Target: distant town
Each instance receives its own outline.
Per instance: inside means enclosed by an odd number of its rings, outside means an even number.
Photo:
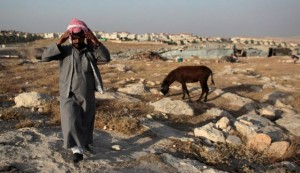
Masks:
[[[172,45],[188,45],[201,43],[206,42],[224,43],[228,43],[248,45],[260,45],[272,47],[278,47],[299,48],[300,45],[296,43],[286,42],[278,40],[267,39],[249,38],[235,37],[229,38],[213,37],[209,37],[197,36],[192,34],[186,33],[175,34],[159,33],[153,33],[137,34],[126,32],[113,32],[111,33],[100,31],[93,32],[99,40],[106,41],[106,40],[123,42],[128,41],[147,42],[151,42],[166,43]],[[41,39],[49,39],[58,38],[64,33],[31,33],[12,30],[0,30],[0,43],[3,47],[5,44],[16,43],[21,43],[33,41]]]

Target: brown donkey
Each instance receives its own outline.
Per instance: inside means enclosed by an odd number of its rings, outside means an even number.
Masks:
[[[182,87],[183,95],[182,99],[184,99],[186,93],[188,96],[190,102],[191,100],[188,89],[187,88],[186,83],[191,83],[198,82],[199,80],[202,91],[201,95],[197,101],[201,101],[202,97],[203,97],[204,93],[206,94],[204,100],[206,103],[209,90],[207,82],[210,75],[211,75],[211,81],[213,85],[214,83],[213,78],[213,74],[211,70],[211,69],[206,66],[181,66],[171,71],[166,77],[163,81],[162,85],[161,86],[161,92],[165,95],[167,94],[169,90],[169,86],[174,82],[176,81],[180,83],[181,83]]]

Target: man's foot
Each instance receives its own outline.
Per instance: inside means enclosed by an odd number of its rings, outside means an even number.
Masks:
[[[84,150],[91,152],[92,150],[88,144],[86,145],[84,145],[83,149],[84,147]]]
[[[79,161],[83,160],[83,154],[78,153],[74,153],[73,156],[73,163],[78,163]]]
[[[89,154],[95,154],[95,150],[94,152],[89,145],[86,145],[83,147],[85,151],[86,150]]]

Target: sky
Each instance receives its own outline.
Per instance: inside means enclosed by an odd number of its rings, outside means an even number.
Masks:
[[[92,31],[117,32],[125,31],[131,33],[141,34],[146,33],[166,33],[170,34],[187,33],[199,36],[212,37],[291,37],[300,36],[300,0],[0,0],[0,30],[13,30],[33,33],[64,32],[72,19],[76,18],[84,21]]]

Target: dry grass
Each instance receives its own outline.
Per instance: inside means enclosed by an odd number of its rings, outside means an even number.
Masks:
[[[140,124],[139,120],[134,118],[124,117],[119,118],[117,117],[112,118],[102,117],[101,118],[97,117],[95,121],[95,128],[102,129],[108,129],[108,130],[120,132],[126,135],[138,134],[143,128]]]
[[[298,164],[296,165],[300,165],[300,138],[298,137],[293,137],[291,140],[291,144],[283,158],[275,158],[276,160],[274,161],[283,160],[290,160],[292,162]]]
[[[17,110],[19,109],[12,108],[8,108],[10,109],[6,109],[2,111],[2,114],[1,119],[4,120],[24,120],[26,116],[26,115],[20,113],[22,112]]]
[[[297,141],[293,141],[289,150],[286,155],[282,158],[270,158],[267,154],[259,152],[252,150],[247,147],[243,145],[237,146],[225,144],[221,144],[215,145],[213,150],[206,149],[203,145],[195,143],[189,142],[185,142],[174,140],[170,146],[166,146],[169,152],[178,157],[185,158],[189,158],[193,159],[198,160],[221,170],[225,170],[231,172],[251,173],[258,172],[264,172],[280,170],[287,170],[279,167],[274,168],[267,166],[282,161],[286,160],[290,161],[299,165],[299,154],[291,154],[294,152],[299,151],[299,138]]]
[[[10,109],[5,109],[2,113],[1,119],[4,120],[9,121],[13,121],[14,123],[14,128],[19,129],[19,128],[30,127],[38,127],[42,125],[43,124],[39,121],[33,119],[36,119],[32,117],[37,116],[37,114],[25,108],[8,108]]]
[[[15,127],[18,129],[26,127],[39,127],[40,125],[40,123],[37,123],[29,119],[24,119],[26,120],[23,120],[16,124]]]
[[[120,103],[115,101],[103,100],[104,101],[99,101],[97,104],[97,110],[95,122],[95,127],[101,129],[106,128],[112,130],[113,130],[126,134],[136,134],[143,130],[143,128],[140,124],[139,122],[139,118],[144,116],[150,108],[144,108],[147,107],[144,103],[134,103],[128,104]]]
[[[61,124],[60,116],[59,103],[57,100],[55,100],[43,106],[43,114],[47,116],[49,120],[46,123],[47,125],[52,126],[57,126]]]

